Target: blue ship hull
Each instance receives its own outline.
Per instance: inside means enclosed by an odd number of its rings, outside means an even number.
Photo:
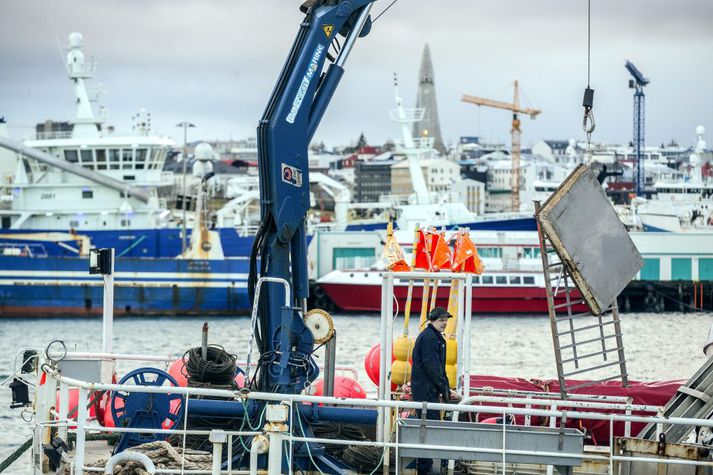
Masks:
[[[247,293],[248,258],[217,260],[180,260],[165,258],[142,259],[138,258],[117,258],[115,270],[114,315],[174,315],[217,314],[226,315],[247,313],[251,307]],[[89,316],[102,314],[103,284],[100,276],[88,274],[88,259],[75,257],[32,258],[16,256],[0,256],[0,317],[56,316]]]
[[[93,246],[100,248],[115,248],[117,256],[126,257],[149,258],[155,257],[162,258],[173,258],[181,253],[181,231],[177,229],[142,229],[140,230],[108,230],[78,231],[78,234],[89,237]],[[225,257],[240,257],[249,256],[254,236],[240,236],[234,228],[220,228],[218,230]],[[33,241],[36,247],[40,247],[45,251],[47,256],[77,256],[74,252],[53,242],[43,242]],[[0,233],[4,235],[21,234],[47,233],[58,232],[57,230],[18,230],[2,229]],[[0,244],[7,244],[28,243],[26,239],[20,238],[16,240],[6,237],[0,240]]]

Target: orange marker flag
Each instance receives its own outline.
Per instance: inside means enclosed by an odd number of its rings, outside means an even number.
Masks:
[[[428,271],[430,270],[432,265],[431,252],[432,234],[424,229],[420,229],[418,242],[416,246],[413,250],[415,254],[414,265],[414,269],[422,269]]]
[[[404,253],[396,238],[393,233],[393,224],[389,221],[387,228],[387,233],[382,255],[382,260],[386,268],[387,269],[396,272],[404,272],[412,270],[406,262]]]
[[[484,266],[478,255],[477,250],[469,235],[470,234],[462,233],[457,236],[455,247],[452,268],[457,269],[461,269],[465,272],[474,273],[479,275],[483,273],[484,269]]]
[[[452,258],[451,251],[445,238],[445,233],[434,233],[432,238],[431,265],[431,270],[434,271],[444,269],[451,269],[451,262]]]

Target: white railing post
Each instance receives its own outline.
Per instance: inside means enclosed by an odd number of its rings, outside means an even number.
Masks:
[[[213,444],[212,471],[212,475],[220,475],[221,471],[222,459],[222,454],[223,444],[226,442],[227,438],[225,431],[221,430],[211,430],[209,437],[209,441]]]
[[[68,421],[69,405],[69,390],[68,385],[60,382],[59,391],[59,406],[58,417],[59,421]],[[65,425],[60,425],[59,431],[62,439],[66,441],[68,433],[69,423]]]
[[[102,275],[104,284],[103,295],[103,353],[112,353],[113,325],[114,293],[114,273],[115,249],[111,247],[111,267],[109,275]]]
[[[85,430],[87,415],[88,393],[88,389],[81,387],[78,390],[77,413],[77,424],[76,443],[74,462],[74,475],[83,475],[84,469],[84,463],[86,436]]]
[[[393,351],[393,326],[394,318],[393,305],[395,296],[394,287],[394,278],[393,273],[389,272],[387,280],[389,290],[386,303],[386,321],[385,344],[382,354],[382,366],[385,371],[384,400],[391,400],[391,363]],[[389,442],[391,433],[392,411],[392,407],[386,407],[384,411],[384,429],[383,442]],[[387,473],[390,463],[390,448],[386,446],[384,452],[383,465]]]

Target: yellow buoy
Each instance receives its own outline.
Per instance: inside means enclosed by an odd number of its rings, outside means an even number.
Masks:
[[[414,345],[413,340],[406,336],[400,336],[394,341],[393,350],[393,354],[396,359],[392,364],[391,382],[399,386],[404,385],[410,381],[411,373],[411,365],[410,361]]]

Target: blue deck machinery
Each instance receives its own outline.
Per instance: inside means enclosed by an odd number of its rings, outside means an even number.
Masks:
[[[358,38],[366,36],[371,28],[370,11],[374,0],[309,0],[300,7],[305,16],[257,129],[261,207],[261,222],[251,251],[248,289],[250,298],[257,306],[257,317],[252,332],[260,354],[255,375],[249,382],[250,389],[268,393],[299,394],[320,372],[312,356],[315,346],[312,334],[303,321],[308,294],[308,277],[305,223],[309,202],[308,146],[344,73],[344,64]],[[315,419],[368,424],[376,424],[376,411],[363,409],[318,407],[301,403],[291,416],[298,435],[311,436],[310,422]],[[260,423],[265,403],[253,400],[246,407],[237,402],[204,400],[191,402],[191,412],[206,415],[241,416],[247,410],[253,426]],[[314,469],[318,461],[320,471],[327,473],[340,473],[348,468],[331,458],[317,445],[295,444],[295,454],[291,463],[303,469]]]
[[[633,63],[626,61],[625,66],[632,77],[629,81],[629,88],[634,89],[633,118],[633,145],[635,158],[634,181],[636,195],[643,197],[645,194],[645,184],[646,180],[645,173],[644,156],[643,158],[645,137],[645,95],[643,89],[651,81],[643,75]]]

